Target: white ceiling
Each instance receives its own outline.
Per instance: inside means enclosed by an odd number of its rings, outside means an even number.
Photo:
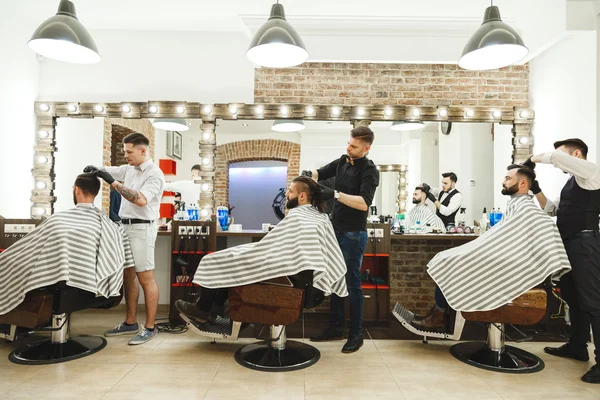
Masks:
[[[483,13],[489,2],[485,0],[403,0],[347,0],[343,1],[325,0],[282,0],[288,20],[300,33],[310,53],[309,61],[438,62],[456,62],[466,41],[482,22]],[[273,0],[74,0],[79,20],[92,31],[100,30],[242,32],[250,39],[253,32],[267,19]],[[530,50],[530,59],[566,35],[566,0],[496,0],[494,4],[499,6],[503,19],[520,33]],[[14,9],[13,17],[41,22],[56,12],[59,0],[21,0],[11,2]],[[342,47],[353,51],[335,51]]]

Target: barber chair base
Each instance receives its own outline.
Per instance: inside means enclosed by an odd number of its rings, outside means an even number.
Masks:
[[[90,336],[77,336],[68,339],[65,343],[54,343],[49,339],[31,344],[13,351],[9,356],[10,361],[17,364],[34,365],[38,365],[58,363],[72,360],[88,356],[102,350],[107,344],[106,340],[102,337]]]
[[[457,359],[472,366],[488,370],[507,373],[513,373],[517,374],[538,372],[544,369],[545,365],[541,359],[533,354],[513,346],[505,345],[500,352],[494,351],[485,343],[481,342],[467,342],[454,345],[450,349],[451,354]]]
[[[283,372],[303,369],[313,365],[320,359],[320,351],[314,347],[304,343],[293,341],[285,341],[285,349],[277,349],[271,346],[271,342],[264,341],[244,346],[235,353],[235,360],[242,366],[255,370],[270,372]]]

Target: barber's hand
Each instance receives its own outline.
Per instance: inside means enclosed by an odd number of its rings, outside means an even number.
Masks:
[[[437,199],[434,194],[430,192],[426,192],[427,198],[428,199],[434,203],[438,200]]]
[[[116,180],[108,173],[108,172],[100,170],[97,171],[97,176],[105,181],[110,185]]]
[[[301,172],[301,176],[306,176],[312,178],[312,171],[308,170],[304,170]]]
[[[428,193],[432,190],[431,189],[430,185],[426,184],[427,183],[423,183],[422,186],[425,192]]]
[[[534,195],[535,195],[541,192],[541,187],[540,189],[539,182],[536,180],[534,180],[532,186],[530,190],[531,190]]]
[[[101,170],[95,166],[89,165],[84,168],[83,172],[86,173],[96,174],[96,173]]]
[[[321,184],[318,184],[318,185],[321,189],[321,198],[325,201],[332,199],[334,197],[335,191],[332,189],[328,187]]]
[[[531,169],[534,170],[536,166],[536,162],[535,164],[531,159],[531,157],[528,158],[528,159],[521,164],[522,165]]]

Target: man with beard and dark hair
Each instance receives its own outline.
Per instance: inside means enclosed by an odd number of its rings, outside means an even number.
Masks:
[[[327,215],[323,213],[323,202],[333,196],[333,190],[321,187],[313,180],[305,176],[299,176],[292,181],[286,194],[288,214],[277,226],[258,242],[226,249],[204,256],[192,281],[202,287],[200,299],[195,303],[178,300],[175,305],[179,312],[189,319],[201,324],[214,321],[223,308],[229,287],[241,286],[284,276],[292,276],[304,270],[314,270],[313,286],[328,295],[332,293],[343,297],[348,295],[344,277],[346,270],[343,257],[336,240],[332,225]]]
[[[443,221],[427,206],[425,202],[427,199],[428,194],[422,186],[419,186],[415,188],[413,195],[412,203],[416,205],[407,213],[407,219],[408,227],[411,228],[415,227],[418,222],[423,229],[428,223],[431,228],[441,230],[444,234],[446,231]]]
[[[502,194],[510,197],[505,215],[501,221],[476,239],[463,245],[438,253],[428,264],[428,273],[437,284],[435,292],[435,305],[427,315],[415,318],[412,324],[419,329],[440,331],[446,327],[448,307],[458,311],[486,311],[495,309],[511,301],[535,286],[543,282],[547,277],[556,273],[565,273],[570,267],[558,230],[552,219],[537,207],[528,193],[535,180],[535,174],[532,169],[519,165],[512,165],[507,168],[507,172],[502,185]]]

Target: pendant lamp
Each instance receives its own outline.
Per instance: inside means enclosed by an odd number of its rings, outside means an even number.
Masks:
[[[279,68],[289,67],[299,65],[306,61],[308,57],[308,53],[302,40],[296,31],[286,20],[283,6],[278,3],[272,5],[271,13],[267,22],[261,26],[254,36],[246,54],[247,58],[253,63],[264,67]]]
[[[459,60],[458,64],[461,68],[469,70],[486,70],[502,68],[513,64],[523,59],[528,53],[528,48],[524,45],[523,41],[516,31],[508,25],[502,22],[499,10],[497,6],[493,6],[493,1],[492,5],[486,9],[483,23],[471,37],[467,43]]]
[[[186,120],[181,118],[165,118],[161,119],[155,119],[152,124],[155,128],[164,130],[173,131],[185,131],[189,130],[189,126],[187,124]]]
[[[395,121],[390,128],[391,130],[398,131],[407,131],[423,129],[425,126],[423,122],[413,122],[399,121]]]
[[[101,58],[96,45],[90,34],[77,18],[74,4],[68,0],[61,0],[57,14],[43,22],[36,30],[28,43],[29,47],[37,53],[42,56],[64,62],[82,64],[91,64],[99,62]]]
[[[277,120],[273,122],[272,130],[278,132],[297,132],[306,128],[302,120]]]

